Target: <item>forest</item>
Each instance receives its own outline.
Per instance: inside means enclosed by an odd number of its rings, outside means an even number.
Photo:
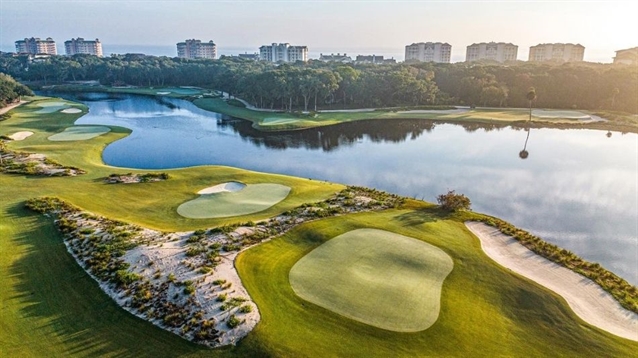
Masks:
[[[27,87],[15,81],[11,76],[1,73],[0,74],[0,108],[6,107],[6,106],[19,101],[21,96],[29,95],[33,95],[33,92]]]
[[[358,65],[313,61],[288,64],[278,64],[245,60],[233,57],[223,57],[217,60],[198,60],[128,54],[100,58],[89,55],[57,56],[31,61],[25,56],[0,56],[0,71],[33,86],[92,80],[98,80],[102,85],[163,86],[197,86],[220,90],[246,100],[257,107],[292,111],[325,109],[438,106],[459,105],[490,107],[528,107],[526,95],[531,86],[535,88],[537,95],[534,106],[542,108],[604,110],[638,113],[638,70],[637,66],[590,63],[531,63],[522,61],[506,65],[491,63],[463,63],[445,64],[423,63],[376,65]]]

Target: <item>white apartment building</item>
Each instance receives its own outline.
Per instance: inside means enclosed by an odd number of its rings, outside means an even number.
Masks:
[[[178,57],[182,58],[197,59],[195,58],[215,59],[217,54],[216,51],[216,44],[212,40],[206,43],[199,40],[191,39],[184,42],[177,43],[177,51]]]
[[[272,43],[272,45],[264,45],[260,47],[260,60],[272,62],[292,62],[301,61],[306,62],[308,59],[308,50],[307,46],[292,46],[288,43]]]
[[[64,42],[66,55],[84,54],[88,54],[103,57],[102,45],[99,39],[91,40],[86,40],[83,38],[78,37],[77,39],[72,39]]]
[[[420,42],[405,46],[405,62],[425,62],[446,63],[450,63],[451,53],[451,45],[447,43],[435,42],[437,43],[427,42],[428,43]]]
[[[487,43],[477,43],[467,46],[466,51],[466,62],[470,62],[482,60],[491,60],[503,63],[507,61],[515,61],[517,57],[518,46],[510,43],[505,43],[501,42],[497,43],[493,42]]]
[[[339,53],[335,54],[337,55],[333,54],[328,55],[320,54],[319,61],[326,62],[334,62],[349,63],[353,62],[352,58],[345,53],[343,55]]]
[[[638,65],[638,47],[637,47],[627,49],[615,51],[616,55],[613,59],[613,64],[617,64]]]
[[[16,52],[26,54],[42,54],[57,55],[57,51],[55,41],[49,37],[44,40],[37,38],[26,38],[23,40],[19,40],[15,42]]]
[[[528,60],[531,62],[542,61],[569,62],[583,61],[585,47],[579,44],[563,43],[548,43],[544,44],[540,44],[530,47],[529,56]]]

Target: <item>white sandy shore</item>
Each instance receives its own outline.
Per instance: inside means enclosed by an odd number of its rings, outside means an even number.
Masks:
[[[479,222],[467,222],[466,226],[480,239],[482,248],[487,255],[501,265],[523,276],[536,282],[562,296],[577,315],[586,322],[608,332],[638,342],[638,315],[623,308],[612,296],[591,280],[534,253],[526,248],[513,238],[503,234],[495,228]]]
[[[33,132],[29,131],[19,131],[21,132],[16,132],[8,137],[15,141],[20,141],[25,139],[30,136],[34,134]]]
[[[81,111],[80,109],[76,108],[68,108],[61,111],[63,113],[71,114],[76,113],[80,113]]]
[[[227,182],[220,184],[214,186],[208,187],[199,191],[198,194],[210,194],[222,192],[236,192],[242,190],[247,185],[239,182]]]
[[[26,103],[28,103],[28,101],[21,101],[18,103],[12,104],[2,108],[0,108],[0,115],[5,113],[13,109],[14,108]]]

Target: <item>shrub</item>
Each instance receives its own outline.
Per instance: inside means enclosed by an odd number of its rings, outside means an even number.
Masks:
[[[244,305],[238,310],[242,313],[248,313],[252,312],[252,306],[250,305]]]
[[[449,211],[469,210],[471,206],[471,202],[469,198],[462,194],[456,194],[454,190],[451,190],[444,194],[437,196],[437,201],[442,209]]]
[[[228,318],[227,325],[228,327],[232,329],[238,326],[243,323],[243,321],[239,319],[234,315],[232,315]]]

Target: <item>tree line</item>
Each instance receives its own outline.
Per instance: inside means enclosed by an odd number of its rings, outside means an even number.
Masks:
[[[129,54],[101,58],[89,55],[57,56],[31,62],[26,57],[0,56],[0,72],[9,74],[21,80],[47,84],[71,81],[98,80],[101,84],[147,86],[196,86],[218,89],[246,100],[256,107],[289,110],[339,109],[344,108],[455,105],[501,107],[528,107],[527,93],[530,87],[536,88],[535,106],[544,108],[610,110],[638,113],[638,68],[632,66],[586,63],[547,64],[523,62],[507,66],[488,63],[467,63],[445,64],[423,63],[376,65],[356,65],[313,61],[288,64],[276,64],[224,57],[218,60],[197,60]]]
[[[21,96],[33,95],[33,92],[27,87],[15,81],[11,76],[1,73],[0,74],[0,108],[6,107],[6,106],[19,101]]]

